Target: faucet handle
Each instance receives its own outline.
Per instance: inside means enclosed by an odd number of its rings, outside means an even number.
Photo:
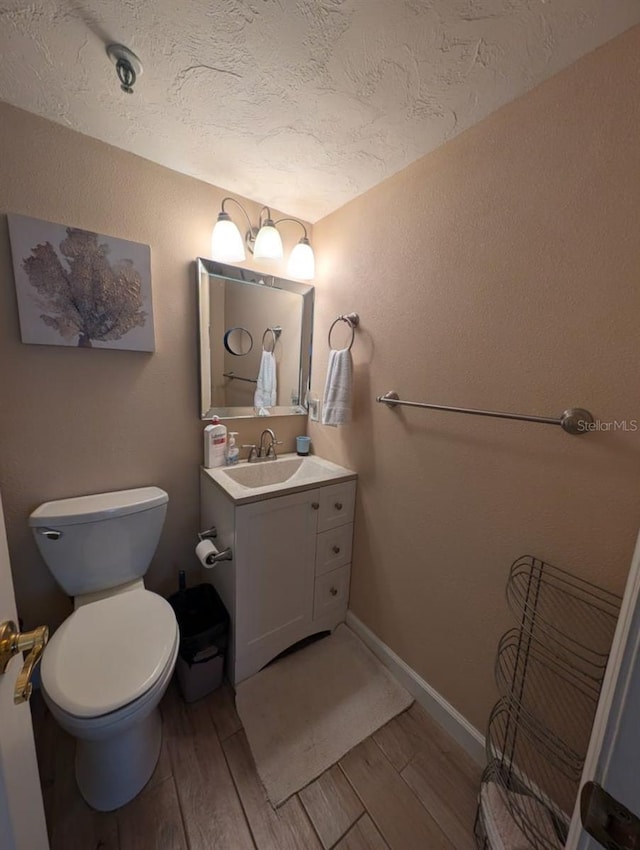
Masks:
[[[252,462],[258,456],[258,452],[256,444],[241,444],[243,449],[247,448],[251,450],[250,451],[248,457],[248,462]]]
[[[275,446],[283,444],[283,441],[272,440],[269,446],[266,457],[270,458],[277,459],[277,455],[276,453]]]

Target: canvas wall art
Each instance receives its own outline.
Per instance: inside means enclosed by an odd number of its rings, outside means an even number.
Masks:
[[[76,228],[10,213],[8,219],[22,342],[35,344],[151,351],[155,349],[152,302],[149,246]]]

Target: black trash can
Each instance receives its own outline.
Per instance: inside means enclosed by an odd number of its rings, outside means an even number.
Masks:
[[[219,596],[211,584],[204,583],[193,587],[183,589],[172,595],[168,600],[175,612],[180,631],[180,646],[176,669],[181,692],[185,702],[194,702],[219,687],[223,679],[225,650],[228,642],[229,616]]]

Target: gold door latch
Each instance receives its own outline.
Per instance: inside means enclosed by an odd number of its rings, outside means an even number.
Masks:
[[[49,638],[49,630],[47,626],[41,626],[29,632],[19,633],[13,621],[5,621],[0,626],[0,674],[4,674],[12,657],[20,652],[28,652],[21,671],[17,679],[14,694],[14,703],[18,704],[28,701],[32,692],[31,677],[36,664],[40,659]]]

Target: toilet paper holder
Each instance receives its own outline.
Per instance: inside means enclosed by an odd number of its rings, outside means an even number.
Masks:
[[[233,559],[231,547],[228,547],[220,551],[216,549],[206,556],[206,558],[202,563],[208,568],[212,567],[222,561],[229,561]],[[217,538],[217,530],[215,526],[213,526],[208,529],[199,532],[197,536],[201,542],[208,540],[212,540]]]
[[[207,566],[213,566],[218,563],[222,561],[229,561],[233,559],[232,551],[230,547],[226,547],[228,548],[222,550],[215,554],[212,554],[207,557]]]

